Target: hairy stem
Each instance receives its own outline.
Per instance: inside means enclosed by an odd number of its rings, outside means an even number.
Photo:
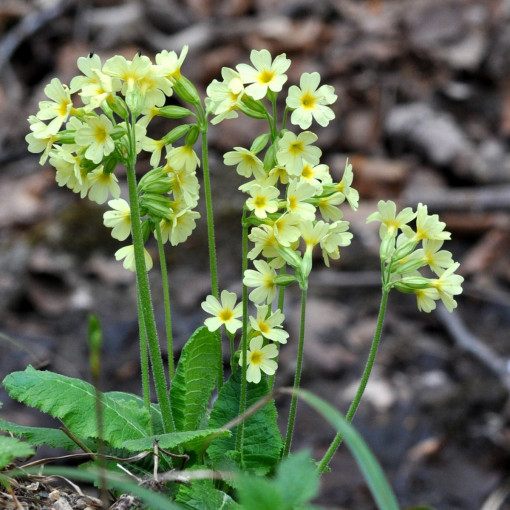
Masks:
[[[241,355],[242,363],[241,388],[239,414],[240,416],[245,412],[246,408],[247,382],[246,378],[247,372],[247,353],[248,349],[247,340],[248,306],[248,294],[247,287],[243,282],[242,299],[243,307],[241,347],[242,353]],[[246,207],[244,207],[242,221],[242,273],[243,279],[248,266],[248,260],[247,256],[248,248],[248,226],[246,223]],[[240,453],[242,465],[243,459],[244,421],[242,421],[238,426],[236,442],[236,450]]]
[[[293,390],[299,389],[301,376],[304,345],[305,327],[306,305],[307,293],[306,289],[302,289],[301,298],[301,314],[299,340],[296,367]],[[286,437],[283,453],[283,458],[289,455],[292,439],[295,420],[297,405],[297,393],[294,393],[292,396],[289,414]]]
[[[173,335],[172,330],[171,310],[169,288],[167,267],[160,224],[156,222],[156,233],[162,278],[163,294],[165,313],[166,336],[168,355],[168,366],[169,380],[172,380],[174,373]]]
[[[138,292],[140,300],[140,307],[146,332],[150,358],[157,398],[160,405],[165,432],[174,432],[175,428],[170,403],[167,383],[163,365],[152,304],[149,281],[145,264],[144,249],[144,244],[138,198],[135,168],[136,154],[135,122],[133,118],[129,131],[130,136],[129,151],[129,157],[126,165],[130,204],[133,243]]]
[[[383,289],[376,328],[370,351],[358,389],[346,415],[346,421],[351,422],[357,410],[369,379],[376,356],[378,347],[380,341],[389,292],[389,289]],[[317,469],[317,473],[320,474],[324,472],[343,439],[342,434],[338,433],[335,437],[323,458],[320,462]]]
[[[210,266],[211,284],[212,295],[218,299],[219,295],[217,269],[213,208],[209,166],[208,152],[207,121],[204,117],[201,122],[202,161],[204,184],[204,190],[206,206],[207,231],[208,235],[209,262]],[[218,369],[218,389],[221,389],[223,382],[223,360],[221,334],[219,330],[216,335],[219,354]]]

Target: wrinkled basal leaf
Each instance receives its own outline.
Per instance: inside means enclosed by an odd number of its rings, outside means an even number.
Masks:
[[[263,474],[268,473],[279,460],[283,442],[277,424],[277,414],[274,400],[270,402],[246,420],[244,428],[244,436],[243,451],[244,467],[240,465],[240,460],[235,450],[237,433],[237,427],[232,428],[232,436],[219,438],[213,441],[207,451],[212,460],[215,467],[220,467],[224,465],[226,460],[231,459],[240,467],[252,472]],[[209,425],[220,428],[228,422],[238,416],[241,384],[241,371],[237,370],[230,378],[222,388],[212,410]],[[254,404],[269,393],[267,383],[263,378],[259,384],[248,383],[247,392],[247,408]]]
[[[30,445],[15,438],[0,436],[0,469],[6,466],[15,459],[18,458],[27,457],[32,455],[35,453],[33,449]]]
[[[39,371],[30,366],[24,371],[11,373],[4,379],[3,383],[11,397],[60,419],[76,435],[87,438],[98,438],[95,402],[95,390],[92,385],[84,381],[47,371]],[[118,399],[103,393],[101,397],[103,408],[103,418],[104,440],[113,447],[122,448],[125,441],[146,437],[150,428],[150,417],[148,411],[144,408],[139,406],[137,402],[126,399]]]
[[[173,416],[177,431],[183,431],[196,430],[205,415],[211,396],[216,384],[220,352],[219,354],[217,335],[213,332],[208,331],[207,327],[201,327],[195,331],[183,348],[174,378],[173,377],[170,394]]]

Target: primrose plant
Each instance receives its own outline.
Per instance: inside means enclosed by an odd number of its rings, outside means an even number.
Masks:
[[[382,288],[380,311],[371,349],[357,392],[345,418],[322,401],[299,388],[304,356],[307,289],[318,249],[326,266],[340,258],[340,252],[353,238],[340,207],[358,208],[359,194],[353,186],[353,168],[347,160],[340,182],[335,182],[317,144],[318,136],[310,129],[314,124],[325,127],[335,118],[331,105],[338,99],[332,86],[322,83],[318,72],[303,73],[298,83],[284,90],[291,61],[283,53],[273,58],[267,50],[251,51],[250,63],[222,69],[220,79],[209,84],[204,102],[193,84],[181,72],[188,47],[181,52],[163,51],[152,60],[137,53],[131,61],[117,55],[103,63],[98,55],[78,58],[79,74],[66,86],[55,77],[45,89],[48,100],[40,102],[38,114],[30,117],[29,151],[41,154],[40,163],[54,166],[57,183],[95,202],[109,204],[103,220],[114,238],[124,243],[114,255],[137,279],[142,396],[118,392],[102,393],[87,382],[32,368],[8,375],[3,382],[11,397],[57,417],[62,423],[60,430],[24,427],[2,420],[0,429],[23,438],[32,446],[44,444],[82,450],[101,468],[98,483],[121,473],[151,473],[156,480],[167,480],[161,487],[170,508],[306,508],[317,492],[318,482],[343,438],[354,451],[380,508],[398,508],[396,500],[369,451],[349,423],[358,407],[371,372],[380,338],[389,293],[392,288],[416,295],[418,308],[429,313],[440,299],[450,311],[456,307],[455,296],[461,293],[462,277],[454,273],[459,265],[441,245],[451,237],[437,215],[430,215],[424,204],[398,212],[393,201],[382,201],[367,221],[380,221]],[[242,297],[219,287],[208,155],[208,128],[241,114],[267,122],[267,129],[256,136],[250,147],[234,147],[224,155],[225,172],[236,172],[247,180],[238,189],[246,198],[239,216],[242,226]],[[212,292],[203,300],[204,323],[185,344],[175,368],[169,284],[164,251],[183,243],[191,235],[200,216],[196,209],[201,193],[205,201]],[[298,399],[303,398],[331,422],[337,433],[323,458],[313,462],[309,453],[290,454]],[[151,237],[157,243],[165,308],[165,333],[169,362],[163,362],[151,298],[148,275],[154,261],[145,246]],[[279,351],[292,341],[298,345],[293,389],[285,390],[276,385]],[[285,329],[284,303],[287,286],[297,286],[302,297],[299,337],[293,339]],[[277,425],[276,394],[290,393],[291,402],[283,437]],[[148,137],[148,126],[155,117],[169,118],[175,126],[159,139]],[[89,336],[97,373],[101,333],[97,321],[91,321]],[[141,153],[149,153],[151,169],[141,176],[135,170]],[[124,173],[129,195],[122,197],[118,178]],[[224,371],[223,351],[229,352],[230,366]],[[202,193],[197,172],[201,171]],[[151,396],[151,376],[155,394]]]

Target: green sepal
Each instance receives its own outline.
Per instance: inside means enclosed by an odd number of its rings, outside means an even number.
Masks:
[[[424,289],[431,288],[431,279],[419,276],[408,276],[410,277],[405,277],[393,283],[394,288],[395,288],[401,292],[408,293],[414,293],[415,290],[420,290]]]
[[[170,192],[173,187],[172,183],[166,171],[160,167],[151,170],[144,175],[140,180],[138,184],[138,193],[152,193],[165,194]]]
[[[185,141],[185,145],[188,146],[192,147],[195,143],[197,140],[200,133],[198,126],[196,124],[191,126],[191,128],[186,136]]]
[[[174,90],[178,96],[182,98],[185,101],[191,104],[196,105],[200,104],[200,97],[196,88],[190,80],[185,77],[181,75],[178,80],[174,84]]]
[[[278,275],[274,280],[274,284],[281,286],[287,286],[295,282],[297,278],[293,275],[287,274],[280,274],[282,275]]]
[[[174,119],[181,118],[192,115],[192,111],[187,108],[176,105],[168,105],[170,106],[165,106],[157,109],[156,115],[161,116],[166,118],[170,118]]]
[[[113,153],[106,157],[106,158],[103,163],[103,173],[105,174],[109,174],[113,173],[118,163],[118,158],[114,151]]]
[[[129,111],[126,103],[121,97],[117,96],[110,96],[107,101],[108,106],[111,108],[114,113],[124,120],[127,120],[129,117]]]
[[[173,143],[186,135],[194,124],[183,124],[174,128],[163,137],[165,145],[169,145]]]
[[[256,137],[250,148],[250,152],[256,154],[265,148],[268,142],[269,138],[269,133],[265,133]]]

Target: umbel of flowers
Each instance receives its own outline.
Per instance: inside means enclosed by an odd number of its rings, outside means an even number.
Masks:
[[[316,124],[325,128],[336,117],[331,106],[338,99],[332,86],[322,83],[318,72],[303,73],[298,83],[284,89],[291,62],[284,53],[273,58],[267,50],[251,51],[251,64],[239,64],[236,69],[222,68],[221,81],[215,80],[208,86],[204,107],[194,85],[180,73],[187,51],[185,47],[179,56],[173,51],[161,51],[153,64],[148,57],[136,54],[131,61],[117,55],[103,63],[96,54],[77,60],[81,73],[68,86],[55,79],[44,90],[49,99],[40,103],[39,113],[29,118],[31,132],[27,137],[30,152],[42,153],[40,163],[48,162],[55,167],[57,184],[101,204],[108,200],[109,210],[104,213],[104,223],[118,241],[132,240],[115,253],[127,269],[136,271],[138,283],[142,370],[145,404],[150,407],[147,358],[144,349],[146,339],[165,432],[176,432],[160,353],[147,276],[153,262],[144,245],[151,234],[157,239],[165,293],[170,379],[173,374],[170,310],[163,244],[179,245],[189,237],[198,218],[199,183],[196,173],[201,163],[193,147],[200,136],[202,143],[202,166],[207,217],[212,293],[202,302],[202,309],[209,315],[204,324],[210,332],[215,332],[220,352],[217,383],[220,390],[223,383],[221,327],[229,338],[232,371],[241,373],[240,415],[246,410],[247,383],[273,385],[280,347],[291,340],[284,327],[284,300],[286,287],[295,283],[301,291],[301,315],[294,388],[299,389],[304,350],[306,297],[315,252],[321,252],[325,266],[340,258],[340,249],[349,245],[352,237],[340,206],[358,209],[359,194],[353,186],[353,167],[347,160],[340,181],[335,182],[316,142],[319,138],[311,128]],[[430,215],[424,204],[397,213],[395,202],[379,202],[379,209],[366,221],[380,221],[382,297],[378,322],[369,358],[356,396],[346,416],[349,421],[354,416],[367,382],[379,343],[388,295],[392,288],[416,295],[419,309],[430,313],[440,299],[450,311],[457,306],[454,297],[461,293],[462,277],[454,273],[458,265],[441,245],[451,237],[436,215]],[[267,121],[267,130],[257,135],[249,147],[235,147],[224,155],[225,172],[235,171],[247,180],[238,188],[246,197],[242,213],[243,293],[240,303],[237,294],[218,288],[206,136],[209,122],[214,125],[241,114]],[[175,119],[193,118],[191,122],[183,122],[158,140],[147,136],[147,127],[155,115]],[[293,394],[282,455],[290,452],[298,396]],[[141,151],[149,152],[151,169],[137,180],[134,166]],[[119,162],[126,168],[129,197],[121,197],[116,173]],[[342,438],[337,436],[317,469],[323,473]],[[242,452],[244,422],[239,423],[236,450]],[[168,98],[174,94],[189,107],[168,104]]]
[[[29,118],[31,132],[27,137],[30,152],[42,152],[41,165],[47,160],[55,167],[57,183],[101,205],[112,197],[108,204],[112,209],[104,214],[104,224],[112,229],[112,236],[122,242],[131,235],[131,214],[129,202],[120,197],[120,188],[115,173],[118,163],[128,164],[129,159],[143,150],[151,152],[150,164],[154,167],[138,183],[138,196],[145,238],[159,227],[164,242],[169,242],[174,246],[186,240],[195,227],[195,221],[200,215],[195,210],[198,202],[199,188],[196,170],[200,160],[192,148],[198,136],[197,124],[184,124],[166,134],[161,140],[155,140],[147,136],[147,126],[155,115],[173,118],[181,118],[192,114],[187,108],[164,105],[182,79],[180,68],[186,54],[186,47],[179,57],[175,52],[164,51],[156,55],[156,65],[148,57],[136,54],[132,61],[117,55],[102,64],[98,54],[78,58],[78,67],[83,74],[73,78],[69,87],[54,78],[44,91],[50,100],[40,102],[38,114]],[[116,259],[123,259],[125,268],[135,271],[133,244],[118,249]],[[149,253],[145,250],[145,263],[148,270],[153,266]],[[197,102],[198,98],[183,94],[188,101]],[[173,145],[182,139],[184,143]]]

